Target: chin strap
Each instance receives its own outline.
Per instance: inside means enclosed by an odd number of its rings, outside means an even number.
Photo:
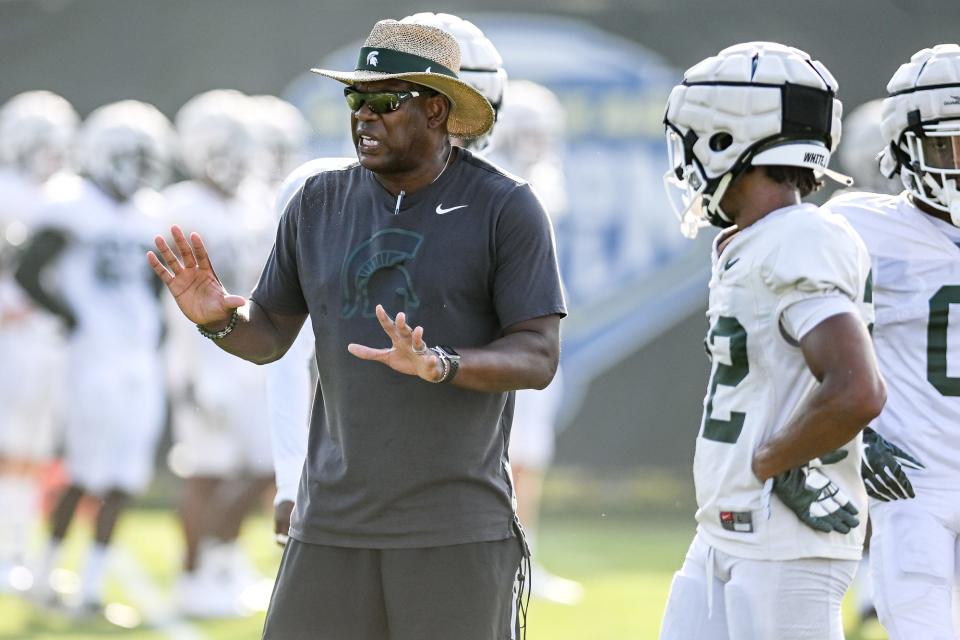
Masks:
[[[923,184],[929,189],[934,198],[941,202],[929,202],[930,205],[948,212],[954,225],[960,227],[960,191],[957,187],[957,181],[953,179],[942,178],[943,184],[939,184],[930,174],[924,173],[922,180]]]
[[[846,187],[850,187],[854,185],[854,179],[851,177],[828,168],[821,168],[816,171]]]
[[[722,210],[720,204],[727,190],[733,181],[733,172],[728,172],[721,177],[716,190],[710,195],[706,205],[706,212],[709,217],[713,216],[726,223],[733,224],[733,220]]]

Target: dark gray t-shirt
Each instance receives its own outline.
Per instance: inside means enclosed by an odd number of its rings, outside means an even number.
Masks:
[[[432,184],[398,201],[360,164],[312,176],[291,200],[280,224],[276,244],[252,297],[264,308],[282,314],[309,313],[315,334],[319,381],[312,415],[308,450],[290,533],[292,537],[308,543],[367,548],[430,547],[509,538],[513,512],[507,457],[513,394],[472,392],[449,384],[437,385],[349,355],[348,343],[389,348],[390,342],[373,313],[378,303],[392,316],[404,310],[411,326],[423,325],[425,342],[461,348],[480,347],[500,337],[504,328],[521,321],[565,312],[550,221],[529,185],[459,148],[447,170]]]

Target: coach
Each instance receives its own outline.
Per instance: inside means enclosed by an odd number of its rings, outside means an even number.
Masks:
[[[286,549],[263,633],[269,640],[498,640],[511,636],[514,582],[525,551],[513,506],[513,492],[507,453],[515,389],[545,387],[554,375],[559,355],[559,322],[565,311],[549,219],[529,185],[448,142],[450,135],[467,139],[484,134],[493,125],[493,110],[481,94],[459,79],[460,53],[454,37],[434,27],[384,20],[377,23],[363,45],[355,72],[314,71],[343,83],[359,163],[312,176],[290,202],[280,224],[276,244],[250,300],[228,293],[218,280],[199,236],[171,228],[180,259],[161,236],[147,258],[186,316],[228,352],[260,364],[282,357],[309,313],[314,329],[319,377],[306,459]]]

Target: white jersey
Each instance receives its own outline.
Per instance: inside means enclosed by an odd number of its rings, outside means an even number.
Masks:
[[[164,192],[169,222],[199,233],[210,256],[218,277],[229,292],[245,296],[253,288],[273,243],[275,226],[268,209],[254,199],[241,196],[226,199],[208,186],[195,181],[186,181],[168,187]],[[265,371],[256,365],[239,360],[199,334],[194,325],[185,321],[170,298],[167,302],[170,324],[171,380],[182,394],[188,390],[192,398],[206,412],[194,415],[192,406],[180,405],[178,422],[199,415],[207,416],[204,421],[233,423],[248,422],[261,428],[267,419],[265,383]]]
[[[750,470],[754,450],[789,423],[804,400],[814,391],[817,382],[807,367],[797,341],[818,323],[837,312],[859,312],[868,323],[870,306],[864,303],[870,260],[862,243],[845,221],[806,203],[777,210],[734,235],[720,255],[714,248],[708,312],[709,330],[705,343],[712,365],[694,463],[698,530],[711,546],[737,557],[766,560],[783,560],[810,557],[859,559],[865,522],[847,534],[818,532],[810,528],[766,489]],[[866,496],[860,477],[860,436],[844,447],[850,452],[843,461],[824,467],[824,472],[847,494],[861,513],[865,513]]]
[[[117,203],[89,181],[75,178],[52,194],[49,207],[45,212],[42,225],[64,234],[66,245],[50,275],[55,289],[60,293],[76,317],[77,325],[71,339],[75,349],[83,347],[101,363],[112,354],[155,353],[160,339],[162,324],[158,306],[155,277],[144,259],[145,251],[152,246],[152,238],[162,226],[162,200],[156,192],[142,191],[126,202]]]
[[[877,432],[921,461],[926,468],[906,470],[915,489],[956,489],[960,484],[960,345],[960,250],[960,230],[921,211],[912,204],[906,193],[897,196],[862,193],[851,193],[832,199],[825,207],[845,217],[863,238],[872,260],[874,302],[876,311],[873,339],[881,371],[887,383],[887,402],[882,412],[872,425]]]

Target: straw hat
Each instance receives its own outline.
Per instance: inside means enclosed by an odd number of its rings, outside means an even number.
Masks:
[[[452,104],[448,122],[448,134],[463,138],[474,138],[484,134],[493,126],[494,112],[486,98],[470,85],[459,79],[460,63],[460,50],[455,38],[443,30],[422,24],[402,23],[395,20],[381,20],[375,24],[361,49],[355,72],[343,72],[321,69],[310,70],[348,85],[360,82],[372,82],[391,79],[400,79],[428,87],[445,95]]]

